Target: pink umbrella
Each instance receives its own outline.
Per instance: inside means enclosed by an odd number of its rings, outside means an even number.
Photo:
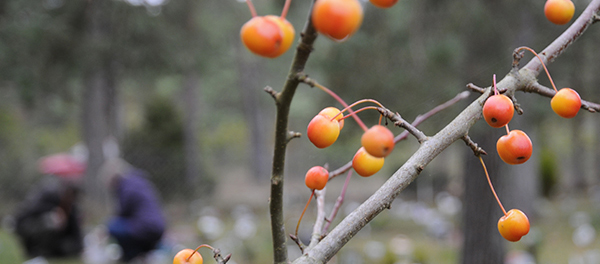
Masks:
[[[86,164],[83,162],[78,160],[73,156],[69,154],[65,153],[58,153],[43,157],[39,160],[38,165],[39,170],[41,173],[67,177],[76,177],[81,176],[85,172],[86,168]]]

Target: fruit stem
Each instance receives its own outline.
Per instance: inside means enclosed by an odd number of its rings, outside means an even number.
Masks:
[[[546,67],[544,62],[538,54],[532,49],[528,47],[524,46],[517,48],[518,51],[525,49],[533,53],[540,61],[550,81],[555,92],[559,92],[558,91],[551,77],[547,68]]]
[[[498,95],[498,92],[496,82],[496,76],[497,75],[493,74],[493,81],[494,95]]]
[[[297,224],[295,231],[295,236],[298,237],[298,232],[300,224],[304,214],[305,214],[306,210],[312,199],[314,195],[315,191],[313,188],[310,196],[308,200],[300,217]]]
[[[505,125],[505,126],[507,133],[507,135],[510,134],[510,130],[508,124]]]
[[[190,254],[186,260],[186,262],[189,262],[192,256],[196,253],[198,253],[198,250],[203,247],[205,247],[209,248],[214,251],[214,248],[211,246],[207,244],[203,244],[199,246],[194,250],[195,251],[191,254]]]
[[[313,85],[318,88],[325,92],[331,96],[336,100],[343,106],[347,109],[349,107],[347,103],[340,97],[332,91],[324,86],[318,83],[314,82]],[[359,117],[355,115],[353,110],[350,108],[348,110],[357,123],[366,131],[367,130],[366,126]]]
[[[367,106],[354,111],[353,113],[356,114],[366,110],[373,109],[373,110],[377,110],[380,108],[373,106]],[[337,114],[330,119],[330,121],[332,121],[336,119],[337,117],[343,113],[343,111],[339,111],[341,112]],[[343,120],[351,116],[349,115],[347,115],[342,117],[341,116],[340,120]]]
[[[358,110],[360,111],[353,111],[352,108],[353,107],[359,104],[367,102],[371,102],[376,104],[382,108],[384,108],[382,104],[375,100],[371,99],[362,99],[355,102],[350,105],[345,105],[345,108],[340,111],[337,115],[332,118],[332,120],[336,118],[338,114],[339,115],[346,111],[349,111],[351,116],[354,118],[364,131],[367,131],[368,129],[366,125],[355,114],[361,111],[363,111],[369,109],[379,109],[376,107],[365,107]]]
[[[285,19],[289,9],[290,3],[291,5],[291,0],[286,0],[286,1],[283,8],[282,12],[280,16],[283,19]]]
[[[246,0],[246,2],[251,13],[252,17],[256,17],[257,15],[256,9],[255,8],[252,2],[250,1],[252,0]]]
[[[490,179],[490,177],[485,164],[481,156],[479,154],[478,157],[482,165],[488,182],[491,190],[493,193],[493,194],[505,216],[507,215],[507,213],[505,209],[499,199]]]

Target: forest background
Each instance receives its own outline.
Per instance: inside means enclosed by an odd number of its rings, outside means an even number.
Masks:
[[[277,59],[262,59],[245,50],[239,39],[239,29],[251,16],[243,1],[193,1],[131,0],[125,1],[5,0],[0,3],[0,175],[0,217],[8,217],[30,188],[43,177],[36,166],[39,158],[84,144],[90,149],[84,197],[84,218],[87,231],[104,222],[112,209],[103,186],[95,184],[107,137],[117,139],[121,155],[133,164],[149,172],[162,197],[169,220],[169,242],[192,247],[199,242],[220,244],[223,251],[233,253],[235,263],[268,263],[270,258],[267,206],[275,109],[272,98],[262,90],[267,86],[278,88],[285,80],[294,48]],[[525,252],[540,263],[564,263],[582,256],[598,256],[599,241],[580,244],[575,237],[580,226],[600,231],[600,175],[599,120],[597,115],[582,111],[576,118],[564,120],[549,109],[549,99],[523,93],[516,95],[526,113],[514,119],[511,127],[527,131],[535,144],[531,162],[513,167],[499,162],[493,146],[502,131],[492,130],[481,121],[472,128],[471,137],[491,154],[485,157],[506,206],[527,211],[535,228],[530,240],[510,245],[502,241],[494,225],[501,214],[494,202],[478,162],[465,145],[455,144],[438,157],[401,196],[391,212],[381,216],[338,256],[339,263],[457,263],[475,249],[485,247],[507,259],[515,252]],[[543,15],[543,0],[402,1],[390,9],[382,10],[366,4],[363,26],[351,39],[340,44],[319,36],[306,72],[348,101],[371,97],[410,120],[466,90],[466,83],[489,87],[493,74],[503,75],[510,70],[513,50],[521,45],[540,50],[567,28],[549,23]],[[309,194],[302,182],[306,169],[324,163],[337,168],[351,159],[361,133],[354,121],[348,119],[348,128],[333,147],[319,151],[304,137],[293,141],[288,152],[286,199],[286,223],[291,232]],[[594,26],[548,68],[558,86],[575,88],[588,101],[599,102],[600,31]],[[354,177],[346,203],[349,208],[367,198],[417,148],[417,142],[409,140],[399,144],[381,172],[367,179]],[[321,91],[304,86],[299,89],[291,111],[290,128],[303,133],[311,117],[321,109],[338,103]],[[419,129],[432,134],[449,122],[476,94],[427,120]],[[311,1],[293,1],[288,17],[298,33],[304,27]],[[228,230],[235,231],[241,215],[252,215],[255,234],[230,236]],[[284,1],[255,0],[259,15],[279,14]],[[468,243],[464,232],[476,232],[481,237]],[[576,17],[589,1],[576,0]],[[376,123],[377,113],[365,113],[363,119]],[[479,217],[490,223],[468,222]],[[216,224],[223,231],[210,234]],[[312,218],[305,217],[307,232]],[[540,82],[548,83],[546,76],[540,76]],[[376,255],[374,248],[386,248]]]

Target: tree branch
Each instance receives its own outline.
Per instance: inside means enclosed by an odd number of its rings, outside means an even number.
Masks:
[[[360,230],[383,210],[390,207],[396,196],[412,182],[429,163],[440,153],[457,140],[464,139],[472,125],[481,117],[482,106],[488,95],[484,93],[460,113],[454,120],[435,135],[424,142],[414,154],[370,197],[339,224],[318,244],[294,262],[295,264],[306,263],[325,263],[329,260]],[[565,50],[572,43],[593,23],[595,14],[600,10],[600,0],[593,0],[578,19],[558,38],[547,47],[540,55],[547,63],[551,62]],[[506,75],[497,85],[511,92],[521,89],[533,83],[542,69],[540,62],[535,58],[519,71],[513,70]]]
[[[313,26],[310,17],[310,13],[311,7],[309,11],[309,17],[301,36],[301,40],[297,47],[288,75],[288,77],[280,93],[269,92],[275,99],[277,108],[275,130],[275,138],[271,180],[271,190],[269,202],[269,209],[271,221],[271,226],[274,258],[273,263],[278,264],[288,264],[288,257],[286,243],[286,235],[283,212],[283,189],[285,158],[287,146],[289,141],[288,122],[290,106],[297,87],[300,84],[296,77],[298,73],[302,72],[312,50],[313,44],[318,35]]]
[[[378,107],[378,111],[386,118],[394,122],[394,125],[398,126],[403,128],[411,134],[416,137],[419,143],[423,143],[426,139],[427,141],[427,136],[421,131],[407,122],[401,117],[399,113],[394,113],[389,110],[389,109]]]

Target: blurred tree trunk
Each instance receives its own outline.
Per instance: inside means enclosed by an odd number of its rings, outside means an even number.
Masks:
[[[83,107],[82,112],[83,138],[88,150],[88,160],[85,178],[85,189],[87,201],[93,204],[94,211],[90,209],[91,217],[97,217],[104,213],[101,209],[106,207],[107,193],[98,176],[98,171],[105,159],[103,148],[105,140],[111,135],[115,135],[116,125],[116,103],[115,74],[112,62],[111,53],[102,49],[105,40],[110,38],[110,20],[106,13],[107,5],[104,1],[90,0],[86,10],[86,43],[89,56],[84,75]]]
[[[184,141],[186,169],[186,174],[185,178],[189,186],[195,186],[198,182],[198,178],[202,176],[202,165],[199,154],[199,142],[197,138],[197,134],[199,121],[198,112],[199,97],[198,90],[200,81],[198,75],[193,70],[185,74],[184,91],[184,98],[183,100],[185,109],[184,114]]]
[[[462,264],[477,264],[481,263],[492,264],[504,264],[505,244],[504,240],[499,233],[497,227],[497,221],[503,214],[496,201],[491,191],[481,164],[478,158],[474,156],[471,151],[467,151],[465,180],[463,229],[464,237],[462,256]],[[502,186],[505,182],[500,173],[500,166],[504,165],[494,152],[496,139],[502,134],[499,130],[495,130],[483,136],[477,137],[477,143],[483,148],[489,152],[487,156],[483,157],[493,184],[502,200]]]
[[[201,101],[199,92],[200,88],[200,78],[197,67],[194,63],[184,63],[185,72],[183,88],[184,92],[184,131],[185,170],[185,178],[188,186],[196,186],[205,173],[202,164],[200,152],[200,143],[197,136],[200,120],[198,107]],[[203,41],[198,38],[199,30],[196,20],[199,9],[197,1],[185,1],[182,3],[184,6],[185,18],[183,22],[186,35],[194,44],[191,44],[190,51],[202,45],[193,45],[198,41]],[[190,52],[187,48],[182,52]],[[195,187],[194,190],[198,191]]]
[[[237,45],[236,55],[238,58],[239,85],[242,97],[243,111],[248,127],[250,143],[249,164],[255,179],[268,179],[270,176],[269,166],[270,162],[269,152],[267,148],[269,145],[266,139],[266,126],[259,102],[259,96],[264,96],[264,93],[258,83],[259,77],[264,75],[264,63],[254,58],[250,59],[244,54],[247,52],[243,46]]]

